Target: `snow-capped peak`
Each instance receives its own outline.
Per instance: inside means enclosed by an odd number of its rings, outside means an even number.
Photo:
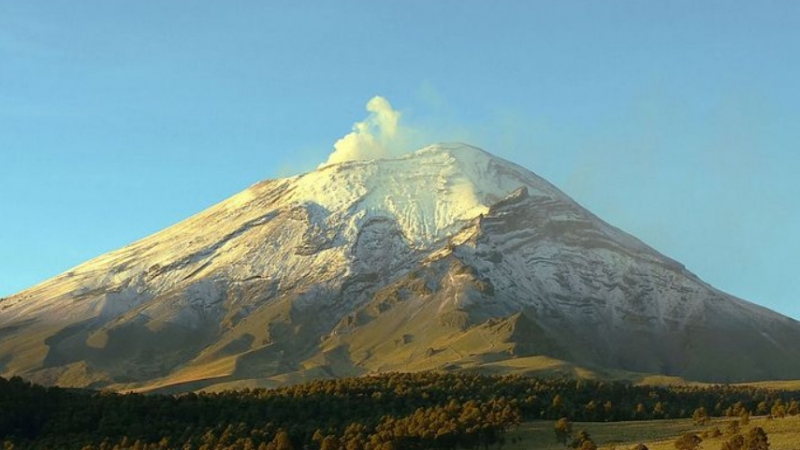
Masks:
[[[313,203],[336,216],[346,215],[350,217],[331,217],[350,221],[349,231],[355,234],[363,220],[375,217],[385,217],[396,221],[407,240],[415,246],[423,246],[451,235],[466,222],[488,211],[488,207],[521,186],[526,186],[535,193],[552,193],[553,188],[520,167],[491,155],[473,146],[449,143],[431,145],[400,158],[363,161],[353,161],[327,166],[319,170],[297,177],[291,199],[296,203]]]

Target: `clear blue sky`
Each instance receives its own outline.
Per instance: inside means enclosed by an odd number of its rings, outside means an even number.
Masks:
[[[592,211],[676,259],[718,288],[800,319],[800,26],[800,2],[708,1],[334,1],[303,2],[209,1],[0,1],[0,296],[8,295],[188,217],[259,180],[310,170],[326,159],[335,141],[366,115],[364,104],[374,95],[386,96],[403,114],[402,120],[434,140],[465,140],[525,166],[553,182]]]

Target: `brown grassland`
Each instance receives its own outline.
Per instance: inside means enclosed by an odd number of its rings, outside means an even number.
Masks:
[[[695,426],[691,419],[603,423],[573,423],[573,431],[586,430],[598,445],[599,450],[629,450],[639,443],[643,443],[651,450],[675,450],[674,442],[682,433],[692,432],[700,435],[717,427],[723,432],[722,436],[714,438],[704,438],[700,448],[704,450],[718,450],[731,436],[725,433],[727,424],[733,419],[717,418],[706,426]],[[524,422],[518,429],[510,432],[507,436],[505,450],[565,450],[567,447],[555,441],[554,425],[552,421]],[[747,426],[742,427],[742,433],[755,426],[760,426],[767,432],[770,444],[770,450],[800,450],[800,415],[781,419],[768,419],[764,417],[752,418]]]

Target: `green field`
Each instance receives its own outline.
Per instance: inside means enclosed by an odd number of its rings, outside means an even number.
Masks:
[[[693,432],[700,435],[705,431],[717,427],[723,432],[723,436],[716,438],[706,438],[701,445],[702,450],[718,450],[730,436],[725,434],[726,426],[730,419],[715,419],[708,425],[700,427],[694,425],[690,419],[670,420],[604,423],[573,423],[573,431],[586,430],[597,444],[600,450],[627,450],[639,443],[645,443],[650,450],[675,450],[673,443],[677,437],[686,432]],[[556,442],[552,421],[536,421],[522,424],[518,429],[508,434],[505,449],[510,450],[564,450],[565,446]],[[800,416],[771,420],[760,417],[752,419],[747,427],[742,427],[743,433],[755,426],[760,426],[768,433],[771,450],[800,450]]]

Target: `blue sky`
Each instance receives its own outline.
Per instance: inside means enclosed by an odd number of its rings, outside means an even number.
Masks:
[[[0,1],[0,296],[8,295],[188,217],[259,180],[311,170],[327,158],[335,142],[366,116],[364,104],[375,95],[385,96],[402,114],[402,122],[432,141],[466,141],[518,163],[547,178],[592,211],[677,260],[720,289],[800,319],[800,276],[796,276],[800,242],[800,111],[799,2],[693,1],[408,1],[266,2]]]

